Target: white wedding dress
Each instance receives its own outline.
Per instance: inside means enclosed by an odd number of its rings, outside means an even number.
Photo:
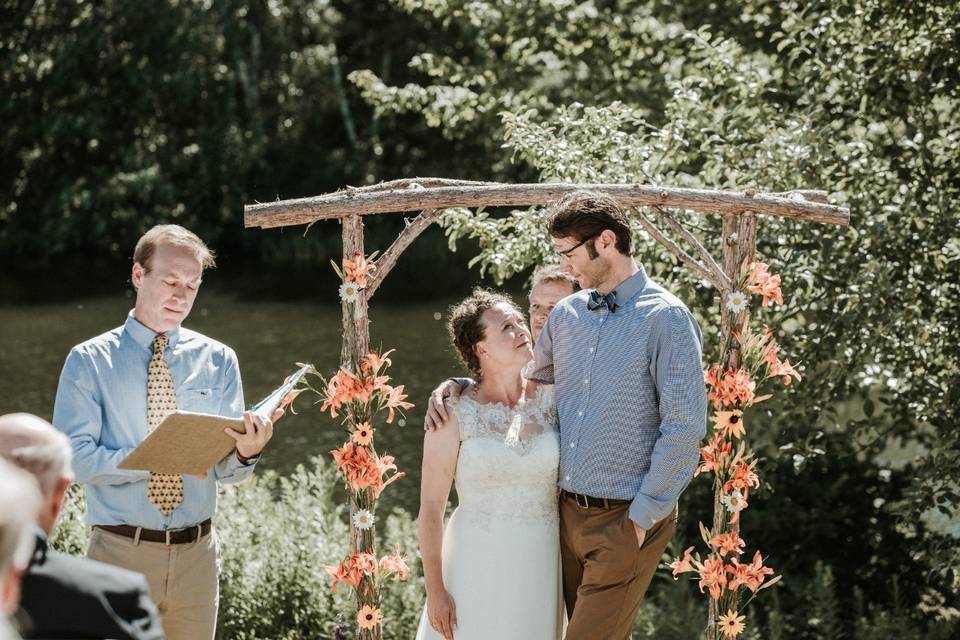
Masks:
[[[453,636],[457,640],[560,640],[564,624],[558,526],[558,490],[559,438],[552,386],[541,386],[534,397],[512,408],[501,404],[479,403],[464,395],[453,408],[459,421],[461,441],[455,479],[459,503],[445,527],[442,552],[442,573],[445,587],[454,602],[458,624]],[[416,640],[442,640],[442,636],[430,626],[424,607]]]

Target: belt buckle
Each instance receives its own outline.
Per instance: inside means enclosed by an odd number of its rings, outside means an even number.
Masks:
[[[576,493],[574,493],[576,502],[580,507],[585,509],[589,507],[589,501],[587,496]],[[581,504],[581,497],[584,500]]]
[[[171,544],[171,535],[172,531],[170,529],[166,529],[164,532],[165,536],[165,544],[168,548]]]

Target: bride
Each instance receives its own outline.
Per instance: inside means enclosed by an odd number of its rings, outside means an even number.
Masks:
[[[557,496],[559,441],[552,387],[527,381],[520,373],[532,357],[531,337],[522,315],[506,296],[479,289],[454,309],[448,328],[461,358],[478,381],[462,393],[443,428],[426,432],[424,444],[419,530],[427,599],[416,638],[420,640],[486,640],[491,639],[556,640],[561,637],[564,616],[561,596]],[[443,519],[450,489],[455,479],[459,504],[443,529]]]

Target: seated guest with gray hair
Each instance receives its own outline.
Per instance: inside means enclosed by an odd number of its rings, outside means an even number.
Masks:
[[[5,462],[0,457],[0,640],[19,640],[20,636],[12,629],[7,619],[17,608],[22,573],[27,566],[32,548],[32,529],[35,516],[40,504],[40,496],[35,483],[29,475]]]
[[[33,474],[43,496],[35,522],[31,519],[35,540],[33,555],[23,579],[21,606],[28,627],[22,630],[25,638],[124,638],[140,640],[162,640],[163,634],[156,606],[149,598],[146,579],[140,574],[100,562],[59,553],[49,549],[47,539],[52,533],[63,506],[65,494],[73,479],[70,440],[43,419],[26,413],[0,415],[0,457]]]

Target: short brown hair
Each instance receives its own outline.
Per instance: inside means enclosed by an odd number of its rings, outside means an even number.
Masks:
[[[616,236],[615,246],[622,254],[631,255],[632,247],[632,233],[626,216],[616,200],[603,193],[580,190],[564,196],[555,206],[548,220],[548,232],[553,238],[574,237],[579,243],[595,237],[605,230],[611,230]],[[587,245],[591,256],[595,256],[595,249],[592,242]]]
[[[531,285],[531,291],[542,283],[558,282],[568,284],[571,288],[572,292],[576,292],[580,290],[579,282],[571,275],[563,270],[557,265],[547,265],[536,270],[532,276]]]
[[[182,226],[173,224],[155,225],[138,240],[133,257],[134,263],[139,263],[148,274],[151,268],[150,261],[158,245],[165,244],[192,249],[201,263],[203,269],[210,268],[215,266],[214,254],[198,236]]]
[[[452,308],[448,328],[449,335],[462,361],[469,370],[480,379],[481,375],[479,358],[474,350],[475,345],[486,337],[481,321],[482,314],[500,303],[505,303],[520,313],[513,301],[506,295],[478,287],[474,289],[470,296]]]

